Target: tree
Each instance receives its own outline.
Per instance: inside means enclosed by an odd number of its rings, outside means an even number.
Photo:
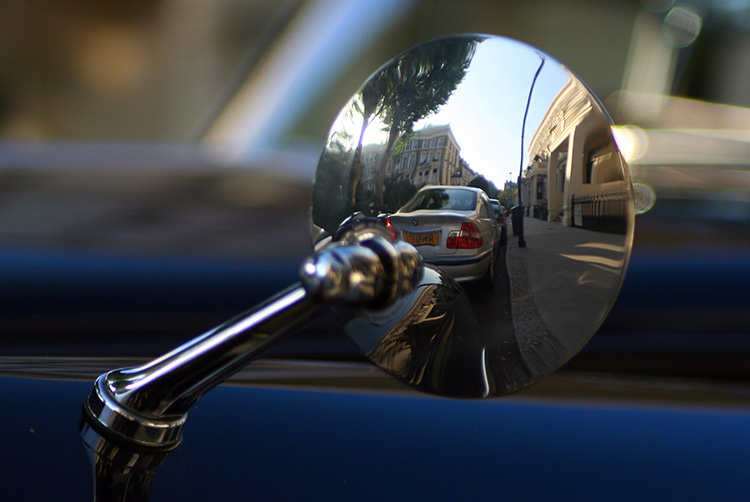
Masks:
[[[388,136],[386,147],[377,172],[376,196],[382,205],[386,168],[393,146],[399,137],[412,132],[414,123],[432,113],[445,103],[463,79],[471,63],[477,43],[483,39],[479,37],[460,37],[448,41],[443,40],[426,43],[410,50],[395,59],[375,77],[384,97],[382,104],[383,112],[380,118],[387,128]]]
[[[382,210],[389,213],[396,211],[413,197],[417,191],[417,188],[411,181],[400,176],[388,176],[385,181],[385,193]]]
[[[515,187],[515,185],[511,186],[508,186],[498,193],[496,197],[504,207],[509,208],[515,205],[515,202],[517,194]]]
[[[348,165],[352,160],[353,152],[341,143],[336,141],[330,143],[323,152],[319,161],[312,197],[312,216],[314,224],[324,229],[331,234],[336,230],[344,218],[350,214],[345,197],[344,183],[345,185],[344,172],[341,166]]]
[[[353,107],[356,112],[362,115],[362,122],[358,142],[354,154],[349,180],[349,189],[348,200],[350,206],[354,206],[357,200],[356,196],[357,190],[363,167],[361,158],[362,156],[363,140],[366,130],[372,122],[382,111],[383,103],[387,96],[383,92],[383,80],[379,75],[370,79],[362,89],[357,97],[353,102]]]
[[[480,175],[469,182],[466,186],[478,188],[482,189],[486,193],[489,198],[496,198],[499,191],[492,181],[488,181],[484,176]]]

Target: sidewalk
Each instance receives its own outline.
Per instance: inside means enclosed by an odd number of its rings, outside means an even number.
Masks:
[[[625,236],[598,232],[569,227],[532,218],[524,218],[526,248],[519,248],[510,228],[506,258],[506,263],[511,284],[511,302],[514,327],[521,351],[530,367],[541,371],[546,367],[559,365],[581,349],[601,323],[612,304],[621,280],[625,256]]]

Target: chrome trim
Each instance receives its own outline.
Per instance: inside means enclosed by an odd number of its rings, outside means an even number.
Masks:
[[[97,378],[94,388],[85,403],[85,410],[88,416],[94,419],[107,430],[112,432],[120,439],[126,442],[148,447],[168,447],[178,444],[181,438],[180,431],[186,419],[186,414],[169,417],[163,416],[156,420],[152,417],[145,416],[123,406],[118,402],[115,396],[108,392],[107,385],[108,373]]]
[[[355,234],[345,243],[336,242],[322,249],[304,262],[301,272],[303,284],[296,284],[256,307],[144,365],[112,371],[100,376],[84,404],[84,420],[108,438],[141,448],[172,448],[180,442],[182,429],[189,409],[207,392],[252,361],[271,345],[281,340],[318,313],[328,304],[351,306],[367,305],[372,306],[385,305],[410,292],[421,275],[422,263],[418,251],[404,242],[393,242],[376,231],[369,229]]]

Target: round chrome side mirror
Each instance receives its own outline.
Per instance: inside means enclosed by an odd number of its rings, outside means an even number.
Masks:
[[[518,42],[486,35],[461,35],[428,42],[399,55],[375,73],[344,107],[333,127],[322,155],[314,188],[312,219],[316,252],[302,264],[300,283],[144,365],[107,372],[98,378],[84,404],[81,432],[93,455],[97,484],[103,492],[120,489],[121,475],[137,464],[147,467],[148,476],[131,487],[147,490],[156,464],[180,442],[188,411],[202,396],[323,309],[333,307],[351,337],[376,365],[420,390],[455,397],[489,397],[503,395],[529,385],[560,367],[582,348],[609,312],[621,284],[631,250],[634,216],[632,189],[627,170],[612,136],[611,123],[600,104],[575,75],[551,57]],[[110,464],[119,457],[117,470]]]
[[[319,162],[312,204],[313,241],[318,249],[348,233],[379,231],[417,248],[426,266],[421,280],[409,295],[388,305],[338,309],[347,333],[377,366],[421,390],[456,397],[492,397],[518,390],[550,374],[579,352],[603,321],[618,293],[630,254],[634,224],[633,194],[629,173],[612,135],[612,123],[599,101],[572,72],[552,57],[517,41],[489,35],[459,35],[434,40],[401,53],[374,73],[342,109],[331,130]]]
[[[524,388],[560,367],[582,348],[606,316],[620,287],[632,245],[634,214],[632,189],[627,170],[613,138],[610,121],[599,102],[573,73],[549,56],[518,42],[487,35],[460,35],[432,41],[400,54],[375,73],[344,107],[332,129],[321,157],[314,188],[312,219],[316,252],[302,264],[301,283],[148,363],[101,374],[85,402],[80,432],[92,456],[96,489],[100,497],[127,496],[146,499],[157,467],[169,451],[179,445],[188,410],[206,393],[329,305],[337,312],[348,334],[376,365],[420,390],[455,397],[493,397]]]

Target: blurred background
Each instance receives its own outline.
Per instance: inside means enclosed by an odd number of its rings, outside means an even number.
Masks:
[[[0,355],[153,355],[213,325],[294,282],[300,260],[310,251],[308,208],[312,180],[325,137],[340,108],[370,74],[397,53],[423,41],[451,33],[478,32],[509,36],[543,49],[570,67],[602,99],[617,125],[617,138],[630,164],[647,211],[638,216],[632,265],[613,313],[585,351],[568,365],[571,369],[659,375],[749,379],[750,375],[750,28],[750,0],[471,1],[467,0],[219,0],[29,1],[0,4]],[[276,356],[351,358],[356,354],[331,319],[323,319],[277,350]]]

